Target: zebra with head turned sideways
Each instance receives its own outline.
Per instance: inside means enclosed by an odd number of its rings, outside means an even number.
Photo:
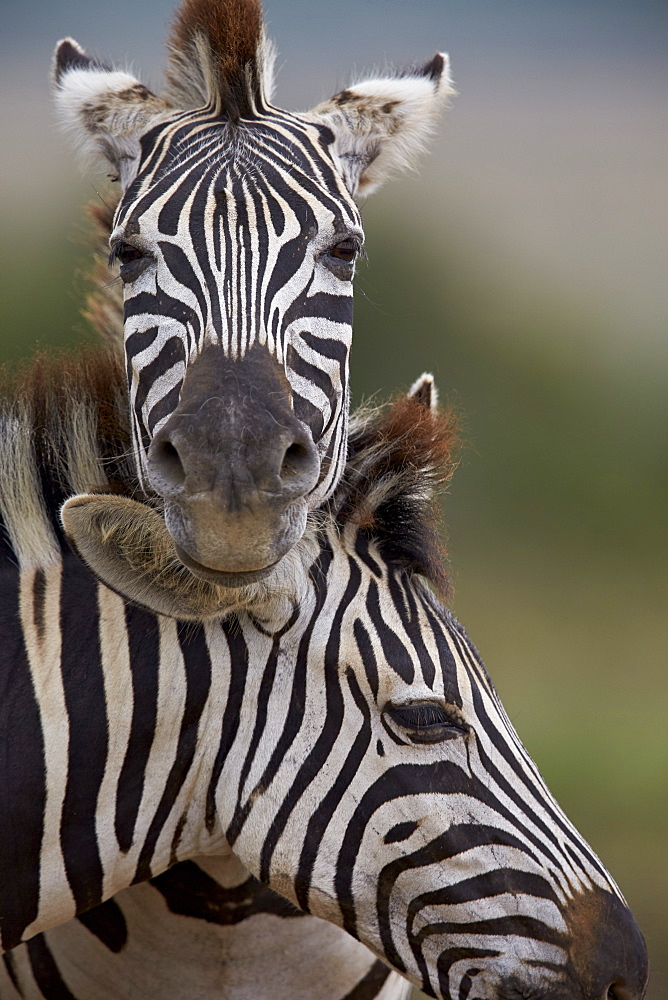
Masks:
[[[242,586],[267,575],[303,534],[308,511],[317,508],[334,490],[345,463],[353,273],[365,238],[354,196],[371,192],[393,171],[414,161],[451,89],[447,58],[440,54],[420,68],[359,83],[303,114],[288,113],[271,105],[272,50],[265,37],[259,0],[183,0],[170,37],[166,90],[157,96],[127,73],[105,67],[69,38],[58,44],[54,66],[55,95],[60,114],[81,148],[118,176],[122,190],[110,239],[111,259],[119,262],[125,297],[125,347],[134,451],[144,487],[164,499],[166,522],[179,558],[198,578]]]
[[[447,1000],[641,1000],[647,974],[646,950],[639,931],[613,880],[555,803],[520,743],[469,638],[428,586],[444,582],[432,488],[443,476],[450,445],[445,426],[429,408],[430,380],[419,383],[413,396],[355,425],[345,477],[297,546],[278,592],[248,592],[248,606],[232,615],[185,623],[135,607],[97,581],[64,545],[57,514],[61,502],[88,482],[145,503],[126,458],[129,436],[122,423],[123,375],[114,361],[95,356],[78,363],[42,362],[5,396],[0,439],[0,508],[4,524],[0,604],[0,647],[4,661],[0,713],[4,765],[0,771],[0,932],[4,949],[21,948],[5,957],[5,996],[110,997],[109,983],[68,949],[72,938],[48,930],[75,916],[120,950],[113,996],[124,996],[123,922],[133,899],[111,904],[117,923],[95,908],[124,888],[196,858],[205,874],[209,858],[228,858],[303,913],[329,921],[428,994]],[[352,948],[348,996],[387,996],[370,955]],[[182,894],[165,878],[161,890],[169,906],[198,893],[193,871]],[[254,996],[279,995],[277,983],[265,977]],[[155,573],[148,526],[145,541],[147,574]],[[140,927],[145,900],[146,889],[136,885]],[[290,916],[264,898],[265,915]],[[193,619],[192,591],[185,586],[186,613]],[[318,934],[303,916],[305,940]],[[252,962],[236,967],[243,981]],[[151,996],[142,982],[134,995]],[[171,569],[158,561],[157,576]]]

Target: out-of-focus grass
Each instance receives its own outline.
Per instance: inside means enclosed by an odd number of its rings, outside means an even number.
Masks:
[[[470,261],[481,258],[465,242],[438,236],[424,213],[407,227],[387,225],[386,214],[368,219],[370,268],[359,282],[368,295],[359,297],[352,377],[358,393],[409,382],[424,368],[435,370],[442,391],[462,412],[467,448],[444,505],[456,588],[454,607],[481,651],[515,725],[561,805],[607,864],[629,901],[647,938],[653,972],[647,1000],[660,1000],[668,995],[668,873],[664,861],[668,840],[668,672],[666,668],[666,510],[668,498],[664,439],[668,398],[665,369],[629,336],[628,343],[607,342],[605,303],[573,301],[557,289],[523,286],[522,275],[488,261],[488,270],[475,270]]]
[[[654,972],[648,1000],[663,1000],[668,994],[668,870],[665,863],[668,823],[668,746],[664,542],[668,485],[663,440],[668,399],[662,368],[629,333],[628,343],[606,341],[605,304],[571,299],[563,290],[529,284],[506,262],[502,268],[457,230],[444,237],[426,210],[406,221],[389,201],[378,200],[367,207],[370,265],[360,273],[352,370],[355,396],[408,385],[424,369],[435,370],[442,392],[462,411],[467,446],[445,505],[456,590],[455,609],[479,647],[518,731],[566,812],[599,853],[625,892],[647,937]],[[6,233],[3,356],[26,355],[37,338],[44,345],[67,343],[73,324],[83,334],[72,275],[86,255],[71,239],[72,223],[63,217],[52,229]]]
[[[86,227],[83,221],[73,224],[71,219],[48,219],[46,227],[33,217],[20,226],[14,222],[4,227],[1,251],[2,289],[0,301],[2,321],[0,331],[0,362],[27,357],[37,348],[62,348],[91,335],[79,314],[87,284],[84,275],[92,257],[85,243]]]

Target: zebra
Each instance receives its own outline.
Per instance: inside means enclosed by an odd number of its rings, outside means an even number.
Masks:
[[[308,516],[332,494],[345,464],[348,409],[348,363],[352,326],[352,280],[365,238],[355,197],[368,195],[395,171],[413,163],[452,89],[448,58],[443,54],[403,72],[360,81],[303,114],[288,113],[271,105],[273,52],[264,32],[260,0],[183,0],[171,32],[164,94],[154,94],[135,77],[92,58],[70,37],[56,47],[53,75],[57,109],[84,156],[100,163],[122,187],[110,241],[111,260],[119,263],[125,298],[125,346],[133,447],[143,487],[164,500],[165,521],[179,559],[198,578],[232,587],[248,585],[269,576],[304,533]]]
[[[151,880],[126,890],[73,920],[36,936],[4,956],[5,964],[0,966],[0,1000],[34,997],[73,996],[72,990],[88,1000],[105,990],[117,1000],[125,990],[130,998],[140,989],[144,999],[171,996],[181,989],[191,999],[194,993],[211,998],[238,988],[259,1000],[265,988],[276,994],[276,969],[281,965],[280,988],[287,999],[332,1000],[347,996],[385,1000],[403,1000],[411,986],[337,926],[307,915],[254,879],[233,855],[182,862]],[[109,284],[104,249],[109,241],[114,207],[108,193],[104,200],[90,205],[98,250],[85,314],[99,337],[117,352],[123,340],[123,312],[117,284]],[[152,587],[143,586],[142,597],[153,609],[199,618],[230,611],[230,593],[214,589],[206,603],[202,588],[172,565],[165,565],[156,573],[154,556]],[[133,516],[109,550],[115,582],[128,582],[127,567],[121,566],[120,554],[145,550],[137,534],[137,519]],[[261,974],[257,959],[258,946],[262,948],[263,962],[272,973]],[[163,581],[167,577],[178,591],[177,603]],[[155,888],[170,907],[166,913],[156,901]],[[157,933],[160,944],[148,947],[147,938]],[[122,413],[126,403],[119,398],[112,404]],[[145,525],[147,510],[142,507],[139,525]],[[198,921],[195,933],[188,927],[194,917]],[[75,968],[60,971],[72,959]],[[133,576],[128,589],[138,590]],[[132,514],[137,509],[125,500]],[[155,575],[164,583],[157,587]],[[248,955],[255,956],[249,968]]]
[[[431,379],[423,379],[389,410],[358,416],[351,426],[346,474],[294,549],[291,580],[284,576],[276,600],[266,592],[237,612],[200,622],[160,616],[130,603],[95,579],[66,545],[58,515],[61,503],[87,483],[152,509],[136,481],[124,401],[125,376],[114,354],[93,351],[76,361],[42,359],[4,393],[0,442],[0,508],[3,520],[0,632],[4,661],[0,706],[3,746],[0,877],[0,932],[8,996],[71,997],[78,986],[52,980],[40,994],[39,975],[58,973],[58,926],[76,916],[109,936],[109,912],[129,904],[111,899],[122,890],[145,894],[142,883],[190,861],[203,872],[210,858],[230,859],[297,910],[339,928],[391,969],[432,996],[453,1000],[541,997],[562,1000],[641,1000],[648,974],[643,939],[615,883],[554,801],[520,742],[468,635],[438,598],[447,588],[433,491],[447,476],[451,444],[450,421],[431,410]],[[391,996],[362,975],[349,996]],[[253,996],[278,990],[271,975]],[[105,995],[99,983],[79,996]],[[379,966],[358,956],[371,977]],[[155,569],[147,547],[147,573]]]
[[[84,1000],[174,1000],[250,998],[257,1000],[407,1000],[411,984],[374,956],[366,947],[333,924],[304,913],[252,877],[236,858],[231,856],[184,861],[151,880],[133,886],[77,918],[37,936],[2,956],[5,963],[0,962],[0,997],[4,1000],[42,1000],[80,998]]]

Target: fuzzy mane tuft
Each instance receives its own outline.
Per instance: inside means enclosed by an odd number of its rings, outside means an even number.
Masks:
[[[132,495],[136,482],[127,415],[125,378],[120,354],[99,346],[79,348],[78,352],[39,354],[18,370],[5,366],[0,369],[0,548],[3,557],[17,558],[21,566],[42,566],[53,560],[64,543],[59,518],[60,505],[68,498],[83,491],[119,492]]]
[[[16,370],[7,365],[0,368],[0,418],[13,411],[30,421],[36,459],[45,466],[40,470],[42,482],[51,488],[46,492],[68,495],[86,489],[135,493],[136,478],[128,416],[126,381],[121,356],[103,346],[85,345],[70,352],[39,353]]]
[[[92,201],[87,205],[86,212],[92,223],[93,229],[89,243],[94,256],[94,263],[88,275],[92,287],[86,297],[86,304],[82,314],[84,318],[112,352],[117,353],[122,360],[124,333],[123,296],[121,280],[111,278],[108,262],[109,239],[113,226],[113,218],[121,194],[115,189],[108,189],[103,199]]]
[[[362,408],[351,416],[348,460],[343,479],[331,501],[334,516],[341,527],[351,524],[377,543],[384,557],[426,577],[444,597],[451,593],[446,568],[446,555],[441,534],[441,522],[438,495],[454,473],[457,442],[456,418],[451,410],[438,410],[427,406],[419,396],[402,396],[386,407]]]
[[[263,77],[270,74],[271,57],[265,38],[260,0],[183,0],[174,21],[168,45],[170,59],[167,74],[168,88],[167,99],[175,105],[193,108],[207,103],[234,122],[242,117],[252,117],[265,102]]]

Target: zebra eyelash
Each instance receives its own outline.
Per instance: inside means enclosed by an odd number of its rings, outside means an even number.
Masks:
[[[355,252],[355,258],[360,258],[368,260],[368,256],[365,247],[363,234],[356,232],[350,233],[342,232],[335,235],[328,244],[324,246],[321,252],[323,255],[331,254],[344,243],[352,244]]]
[[[385,713],[395,725],[405,732],[414,743],[437,743],[467,735],[469,727],[442,706],[433,702],[423,702],[405,705],[388,705],[385,709]]]
[[[118,240],[112,245],[108,259],[109,265],[113,265],[117,260],[122,264],[120,265],[133,263],[140,260],[152,260],[153,258],[151,254],[124,240]]]
[[[345,281],[349,281],[353,278],[356,264],[360,257],[367,258],[362,243],[357,236],[344,236],[331,245],[320,254],[320,260],[329,271],[337,277]],[[352,256],[339,256],[341,252]]]
[[[120,279],[126,283],[132,282],[140,276],[154,260],[152,256],[145,253],[137,247],[120,239],[112,246],[109,256],[109,266],[113,266],[115,262],[120,262]]]

